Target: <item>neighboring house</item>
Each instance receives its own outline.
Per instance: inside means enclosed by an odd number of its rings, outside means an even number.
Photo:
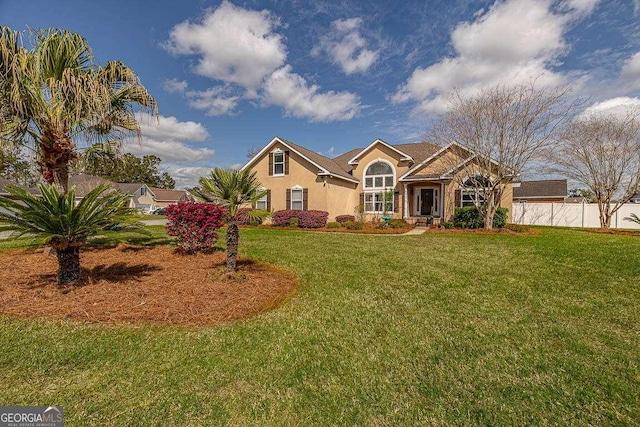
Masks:
[[[176,204],[181,202],[192,201],[192,198],[189,193],[183,190],[170,190],[157,188],[153,187],[149,187],[154,197],[154,207],[165,207],[171,204]]]
[[[149,211],[155,208],[155,200],[154,195],[150,188],[145,183],[116,183],[113,185],[117,186],[118,190],[130,196],[130,200],[129,207],[142,211]]]
[[[71,176],[69,179],[69,187],[76,185],[76,200],[79,201],[90,191],[102,183],[106,183],[110,185],[115,189],[129,195],[130,198],[129,207],[135,209],[142,211],[150,211],[158,207],[165,207],[171,204],[192,200],[189,193],[183,190],[168,190],[152,187],[142,183],[116,183],[100,177],[83,174]]]
[[[355,149],[331,159],[276,136],[242,168],[254,170],[258,179],[267,191],[267,195],[256,204],[256,208],[276,211],[286,209],[328,211],[330,219],[338,215],[363,213],[370,217],[378,216],[386,211],[394,216],[414,222],[420,218],[444,218],[451,221],[456,206],[473,204],[473,192],[459,186],[452,177],[464,174],[473,156],[459,158],[452,149],[453,143],[445,147],[439,147],[429,143],[415,143],[391,145],[377,138],[368,147]],[[499,204],[511,211],[512,191],[509,184]],[[393,193],[392,200],[388,200],[385,210],[385,192],[390,189]]]
[[[76,195],[75,200],[77,204],[91,191],[102,184],[108,184],[114,189],[129,195],[130,199],[129,207],[135,209],[143,211],[149,211],[157,207],[165,207],[171,204],[193,200],[187,191],[181,190],[169,190],[152,187],[150,187],[143,183],[116,183],[106,179],[96,176],[84,174],[78,175],[73,175],[69,177],[69,188],[75,187]],[[6,185],[15,183],[0,177],[0,196],[6,196],[10,195],[3,189]],[[35,189],[24,187],[35,194],[39,194],[39,190]]]
[[[567,187],[567,179],[562,180],[549,180],[523,181],[519,183],[514,183],[513,194],[513,203],[565,203],[568,194]]]

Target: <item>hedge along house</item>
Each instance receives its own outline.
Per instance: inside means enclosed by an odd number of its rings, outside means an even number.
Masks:
[[[266,196],[256,203],[256,208],[273,211],[284,210],[315,210],[328,211],[330,221],[339,215],[363,213],[369,220],[387,213],[396,218],[403,218],[412,223],[427,220],[452,220],[455,206],[472,206],[480,196],[474,189],[462,187],[454,177],[468,173],[476,156],[468,151],[460,150],[461,146],[454,143],[441,147],[426,142],[391,145],[378,138],[366,147],[355,149],[331,159],[276,136],[241,169],[252,169],[267,192]],[[512,186],[508,184],[499,203],[511,211],[512,197]]]

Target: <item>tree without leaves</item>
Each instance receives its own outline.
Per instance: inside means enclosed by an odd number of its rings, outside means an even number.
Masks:
[[[562,174],[587,186],[594,196],[595,202],[598,203],[601,228],[610,228],[612,217],[618,209],[640,190],[640,112],[633,112],[621,117],[610,115],[593,115],[580,117],[563,131],[559,144],[552,153],[552,160],[556,164],[555,171]]]
[[[261,189],[261,185],[256,177],[256,173],[249,170],[240,170],[215,168],[208,177],[202,177],[199,181],[200,185],[191,191],[197,200],[219,203],[226,207],[229,212],[226,241],[226,271],[230,273],[237,271],[237,259],[239,240],[239,208],[254,203],[265,195],[266,191]]]
[[[14,231],[12,238],[28,234],[44,238],[46,244],[56,250],[58,265],[57,281],[59,286],[74,282],[80,277],[80,247],[86,244],[88,238],[103,229],[145,232],[130,214],[131,210],[127,208],[129,201],[129,195],[111,190],[106,183],[89,192],[77,205],[75,205],[75,187],[63,194],[53,185],[39,185],[40,195],[36,195],[23,188],[9,185],[5,188],[13,198],[0,197],[0,207],[6,211],[0,211],[0,231]]]
[[[463,97],[458,91],[451,96],[448,112],[441,115],[431,128],[430,139],[437,144],[445,146],[451,143],[451,155],[443,158],[451,179],[460,187],[466,187],[475,197],[475,206],[483,215],[485,228],[492,228],[494,215],[504,193],[515,177],[519,176],[526,166],[541,156],[553,143],[560,129],[571,117],[580,102],[568,100],[570,89],[539,89],[532,83],[513,87],[501,86],[485,89],[473,97]]]
[[[5,27],[0,27],[0,143],[17,142],[35,148],[41,173],[47,182],[54,183],[66,192],[68,185],[69,164],[77,157],[76,146],[78,142],[112,141],[127,137],[133,134],[140,135],[140,128],[135,117],[133,107],[137,105],[152,113],[156,113],[156,102],[140,82],[134,71],[119,61],[112,61],[101,67],[97,65],[87,41],[77,33],[56,29],[31,31],[31,50],[25,47],[20,33]]]

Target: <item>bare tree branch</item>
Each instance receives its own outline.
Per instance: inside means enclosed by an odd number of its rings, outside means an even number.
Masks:
[[[466,99],[457,91],[450,98],[449,108],[432,127],[428,137],[431,141],[443,146],[450,144],[451,149],[456,155],[447,157],[451,180],[475,195],[475,206],[484,216],[486,228],[491,228],[494,215],[507,188],[529,163],[541,157],[556,141],[559,131],[571,118],[582,101],[569,99],[570,88],[540,89],[535,87],[535,81],[527,85],[513,86],[498,86],[485,89],[475,96]]]
[[[640,111],[631,111],[623,117],[611,115],[594,115],[580,117],[563,131],[560,142],[552,153],[556,171],[587,186],[593,193],[599,207],[601,228],[610,228],[611,219],[617,210],[640,190]]]

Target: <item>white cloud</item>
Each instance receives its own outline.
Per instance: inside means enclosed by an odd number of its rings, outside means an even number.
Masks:
[[[140,141],[129,141],[125,143],[124,151],[129,152],[137,156],[152,155],[156,155],[164,162],[191,162],[204,160],[212,156],[216,152],[208,148],[195,148],[179,141],[171,140],[160,140],[148,138],[143,136]]]
[[[639,114],[640,110],[640,98],[634,97],[618,97],[610,99],[592,105],[585,109],[582,115],[599,114],[611,114],[622,117],[633,111]]]
[[[141,128],[142,133],[144,137],[168,140],[203,141],[207,139],[209,135],[205,127],[199,123],[191,121],[181,122],[175,117],[165,117],[160,115],[157,118],[146,114],[137,114],[137,118]]]
[[[628,59],[623,65],[621,69],[620,78],[632,82],[636,87],[640,87],[640,52],[637,52]]]
[[[332,62],[340,66],[345,74],[349,75],[354,73],[367,71],[375,62],[378,58],[380,52],[367,49],[367,42],[362,36],[360,30],[362,23],[362,18],[343,19],[333,21],[329,33],[321,38],[319,45],[313,48],[312,55],[319,56],[323,51],[331,57]]]
[[[169,93],[184,93],[188,86],[188,81],[181,81],[175,78],[170,79],[164,79],[162,86],[165,91]]]
[[[233,96],[228,94],[228,90],[224,87],[213,87],[205,91],[190,91],[186,92],[186,96],[189,98],[189,106],[196,109],[207,110],[207,115],[212,116],[218,116],[232,113],[240,100],[240,96]]]
[[[225,0],[218,8],[209,10],[199,22],[183,21],[172,28],[166,47],[169,52],[179,55],[197,55],[201,56],[194,70],[200,75],[223,81],[240,84],[250,90],[256,89],[265,77],[284,64],[287,53],[281,35],[274,32],[274,28],[279,27],[279,21],[269,11],[256,11],[240,8]]]
[[[202,177],[208,176],[213,168],[209,167],[190,166],[168,165],[164,168],[176,182],[175,188],[192,188],[198,185],[199,178]]]
[[[564,3],[568,8],[573,10],[580,14],[588,14],[592,12],[600,1],[601,0],[568,0]]]
[[[124,142],[123,150],[138,156],[151,155],[156,155],[165,162],[191,162],[209,158],[214,154],[214,150],[205,147],[197,149],[186,142],[201,142],[210,138],[206,128],[199,123],[191,121],[182,122],[174,117],[168,117],[160,116],[156,117],[138,113],[137,117],[143,136],[139,139],[132,139]]]
[[[484,87],[506,84],[521,84],[535,80],[538,86],[555,86],[567,83],[567,76],[549,69],[567,49],[563,35],[569,23],[577,17],[575,9],[582,13],[588,9],[588,1],[571,0],[572,10],[564,14],[552,13],[552,0],[508,0],[495,3],[486,13],[478,16],[474,22],[465,22],[458,24],[451,34],[451,42],[456,54],[425,68],[417,68],[409,78],[390,99],[393,103],[416,102],[415,113],[440,112],[446,110],[448,94],[456,88],[463,96],[473,95]]]
[[[272,74],[265,83],[263,102],[268,105],[276,105],[284,107],[287,115],[300,118],[307,118],[314,122],[329,121],[341,121],[350,120],[358,114],[360,106],[358,96],[348,92],[337,92],[331,91],[324,93],[318,93],[319,87],[315,85],[310,85],[299,75],[291,72],[291,65],[286,65]]]

